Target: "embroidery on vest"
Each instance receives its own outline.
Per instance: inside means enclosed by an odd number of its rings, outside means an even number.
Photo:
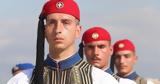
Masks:
[[[119,82],[120,81],[120,77],[115,74],[112,74],[113,77]]]
[[[83,60],[71,69],[71,83],[74,84],[92,84],[91,70],[92,66],[84,61]]]
[[[147,84],[147,80],[145,78],[138,76],[135,80],[137,84]]]
[[[44,69],[44,75],[43,73],[44,80],[44,84],[93,84],[92,81],[91,70],[92,72],[92,66],[86,62],[82,60],[79,62],[71,68],[63,70],[56,69],[49,66],[45,66]]]

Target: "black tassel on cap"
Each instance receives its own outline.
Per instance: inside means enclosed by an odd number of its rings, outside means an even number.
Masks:
[[[84,48],[82,41],[79,45],[79,49],[78,52],[81,58],[83,59],[83,46]]]
[[[111,56],[110,64],[110,68],[113,73],[114,73],[114,55]]]
[[[43,84],[43,78],[44,64],[44,50],[45,36],[44,32],[45,28],[44,23],[44,18],[45,17],[41,16],[40,15],[38,25],[37,40],[36,55],[36,65],[32,75],[32,77],[30,81],[30,84]]]

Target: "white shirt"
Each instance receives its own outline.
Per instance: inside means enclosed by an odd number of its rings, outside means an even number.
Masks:
[[[149,79],[147,79],[147,84],[157,84],[153,82],[152,80]],[[158,83],[157,83],[158,84]]]
[[[120,78],[119,80],[119,84],[138,84],[134,81],[126,78]]]
[[[107,73],[102,70],[95,67],[92,67],[92,72],[93,84],[118,84],[118,82],[113,76],[108,73]]]
[[[115,80],[115,78],[111,75],[97,68],[93,67],[92,68],[92,74],[93,84],[118,84],[117,80]],[[10,79],[7,84],[29,84],[29,79],[31,78],[33,69],[28,69],[30,70],[24,70],[24,71],[19,73]]]
[[[30,79],[32,75],[33,69],[28,69],[26,70],[22,70],[24,71],[20,72],[11,78],[7,83],[8,84],[29,84],[29,79]]]

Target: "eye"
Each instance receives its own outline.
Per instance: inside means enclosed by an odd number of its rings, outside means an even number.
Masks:
[[[47,20],[46,23],[48,25],[55,25],[56,23],[56,21],[52,19],[51,20]]]
[[[130,58],[132,56],[129,54],[125,54],[124,57],[126,58]]]
[[[73,22],[71,20],[65,19],[63,21],[62,19],[62,23],[65,25],[70,24]]]
[[[91,45],[86,45],[85,47],[89,49],[93,49],[95,47]]]
[[[98,48],[103,49],[107,47],[104,45],[98,45]]]

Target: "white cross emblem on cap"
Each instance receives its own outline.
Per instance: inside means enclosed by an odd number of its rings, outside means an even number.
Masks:
[[[124,48],[125,45],[122,43],[121,43],[117,46],[120,48]]]
[[[92,36],[93,39],[97,39],[99,36],[99,34],[97,33],[93,33]]]
[[[64,3],[62,2],[57,2],[56,7],[59,9],[64,7]]]

